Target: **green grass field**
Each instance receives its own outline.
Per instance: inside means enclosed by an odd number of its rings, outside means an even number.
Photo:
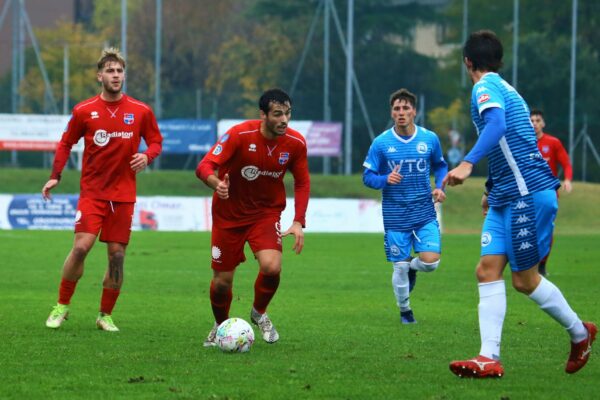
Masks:
[[[122,331],[115,334],[98,331],[95,326],[106,256],[104,244],[98,244],[87,259],[86,271],[73,298],[70,318],[60,330],[48,330],[43,324],[56,298],[61,266],[73,239],[71,232],[0,231],[0,302],[1,338],[0,399],[379,399],[589,399],[598,397],[600,377],[600,356],[597,348],[588,365],[576,375],[565,375],[563,368],[569,350],[567,333],[531,301],[508,287],[508,307],[503,336],[502,358],[507,373],[501,380],[461,380],[448,371],[449,360],[476,355],[480,347],[476,310],[478,299],[473,271],[479,252],[478,235],[445,235],[441,269],[431,274],[420,274],[411,300],[419,324],[412,326],[401,326],[390,283],[391,269],[384,259],[381,234],[307,234],[304,253],[298,257],[290,252],[291,242],[286,240],[281,288],[268,310],[281,335],[281,341],[270,346],[259,339],[248,354],[225,354],[214,348],[205,349],[201,345],[213,322],[207,293],[210,276],[209,233],[174,233],[134,232],[126,261],[125,285],[113,318]],[[600,271],[597,267],[599,235],[557,235],[549,268],[551,280],[558,285],[582,319],[600,322],[597,296]],[[257,268],[252,257],[240,267],[236,277],[231,315],[248,319],[253,294],[252,287]]]

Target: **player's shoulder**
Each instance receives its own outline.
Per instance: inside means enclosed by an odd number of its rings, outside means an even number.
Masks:
[[[438,135],[433,131],[424,127],[417,125],[415,125],[417,129],[418,135],[422,135],[425,139],[426,138],[433,140],[438,138]]]
[[[98,105],[100,101],[100,95],[96,95],[92,97],[82,101],[76,104],[73,108],[73,113],[79,112],[81,111],[85,111],[88,109]]]
[[[124,101],[130,105],[148,112],[152,112],[152,108],[147,104],[141,101],[127,95],[124,95]]]
[[[258,132],[260,128],[260,120],[248,120],[232,126],[227,132],[230,136],[236,136],[245,135]]]
[[[304,136],[298,131],[289,127],[286,129],[285,138],[288,140],[293,143],[297,143],[299,145],[303,147],[306,147],[306,140]]]
[[[382,132],[373,139],[372,145],[379,145],[393,138],[394,138],[393,128],[389,128]]]

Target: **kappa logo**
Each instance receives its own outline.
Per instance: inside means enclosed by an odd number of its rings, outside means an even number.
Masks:
[[[489,89],[484,86],[480,86],[477,90],[476,93],[477,95],[480,94],[480,93],[485,91]]]
[[[397,149],[393,146],[389,146],[387,150],[387,153],[396,153],[397,151]]]
[[[518,201],[514,208],[515,209],[519,210],[530,207],[523,201]]]
[[[256,144],[253,143],[249,145],[248,151],[255,152],[256,152]]]
[[[516,222],[520,224],[523,223],[529,222],[531,220],[525,215],[520,215]]]
[[[91,119],[95,119],[99,118],[99,115],[97,111],[92,111],[90,114]]]
[[[521,243],[519,249],[518,247],[518,251],[528,250],[534,246],[530,244],[530,243],[526,241]]]
[[[531,232],[526,228],[521,228],[517,235],[517,238],[519,238],[531,235]]]

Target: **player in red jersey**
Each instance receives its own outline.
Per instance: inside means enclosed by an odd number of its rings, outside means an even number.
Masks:
[[[75,222],[75,235],[73,247],[64,263],[58,301],[46,322],[48,328],[59,328],[68,317],[70,301],[78,281],[83,274],[85,259],[100,232],[100,241],[107,243],[108,255],[108,267],[104,278],[100,309],[96,323],[98,328],[107,331],[118,331],[111,316],[123,282],[123,268],[126,249],[129,240],[136,196],[136,173],[140,172],[160,154],[162,147],[162,138],[154,115],[150,107],[122,93],[122,88],[125,77],[125,61],[117,49],[111,48],[104,50],[97,64],[97,79],[103,87],[100,94],[80,103],[73,108],[72,116],[57,148],[50,178],[42,189],[42,195],[46,200],[50,199],[50,191],[59,184],[61,173],[68,159],[72,147],[83,137],[85,145],[80,185],[80,193]],[[148,147],[144,153],[139,154],[138,150],[142,137]]]
[[[558,177],[558,165],[560,165],[564,174],[564,180],[562,186],[564,190],[569,194],[572,190],[572,179],[573,175],[572,168],[569,156],[559,139],[544,132],[545,124],[543,113],[541,110],[533,109],[530,114],[530,118],[535,131],[538,142],[538,148],[543,157],[548,163],[554,176]],[[541,260],[538,269],[540,274],[547,276],[546,266],[550,253]]]
[[[265,311],[279,286],[282,257],[282,236],[295,235],[293,250],[298,254],[302,251],[304,240],[305,215],[308,203],[310,187],[306,142],[302,135],[288,126],[291,115],[291,100],[287,94],[278,88],[265,91],[259,100],[260,120],[250,120],[233,127],[217,142],[199,164],[196,170],[197,177],[214,190],[212,209],[212,261],[213,277],[210,284],[210,299],[215,323],[204,343],[205,347],[214,346],[217,326],[228,318],[232,297],[232,284],[236,267],[245,260],[244,245],[248,242],[259,265],[259,272],[254,285],[255,292],[251,320],[259,326],[263,339],[270,344],[279,340],[279,335]],[[295,217],[292,225],[283,233],[280,229],[280,216],[286,205],[286,196],[283,177],[288,169],[294,176]]]

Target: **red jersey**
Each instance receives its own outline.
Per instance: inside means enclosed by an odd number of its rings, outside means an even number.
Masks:
[[[60,179],[60,175],[68,159],[72,146],[84,137],[83,162],[80,185],[81,190],[80,197],[119,202],[136,202],[136,173],[129,167],[132,156],[137,153],[142,137],[148,146],[145,152],[149,163],[160,154],[162,147],[162,138],[154,114],[149,106],[124,94],[117,102],[106,102],[98,95],[80,103],[73,108],[72,116],[57,148],[52,170],[51,179]]]
[[[559,139],[544,132],[542,136],[538,141],[538,148],[543,157],[548,163],[554,176],[558,176],[558,164],[560,164],[564,172],[564,179],[572,180],[573,175],[572,168],[568,154]]]
[[[233,127],[216,143],[200,162],[196,171],[197,176],[205,182],[208,176],[218,169],[218,177],[222,180],[225,174],[229,174],[230,185],[229,190],[229,198],[225,200],[219,198],[215,192],[213,196],[212,210],[213,222],[224,228],[246,225],[262,219],[266,215],[280,215],[286,205],[286,196],[283,177],[288,169],[294,175],[295,219],[305,227],[305,216],[309,198],[310,182],[308,169],[306,141],[299,132],[288,128],[285,135],[269,140],[260,133],[261,120],[250,120]]]

